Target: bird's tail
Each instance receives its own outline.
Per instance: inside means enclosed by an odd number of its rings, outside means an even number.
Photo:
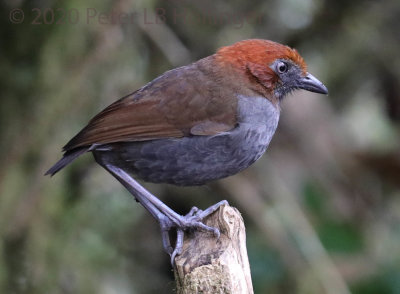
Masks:
[[[63,157],[46,172],[45,175],[49,175],[52,176],[74,160],[81,155],[86,152],[91,148],[89,147],[79,147],[81,148],[76,148],[68,151],[64,153]]]

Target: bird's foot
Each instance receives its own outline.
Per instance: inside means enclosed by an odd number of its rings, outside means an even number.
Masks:
[[[174,263],[175,256],[182,253],[184,234],[185,231],[191,229],[198,229],[212,232],[218,239],[220,235],[219,229],[207,226],[202,222],[204,218],[217,210],[222,205],[226,205],[229,203],[225,200],[211,206],[203,211],[195,207],[192,208],[188,214],[184,216],[180,215],[175,212],[160,200],[145,189],[129,174],[122,169],[111,164],[105,163],[101,165],[105,168],[129,190],[134,197],[145,207],[160,224],[162,236],[163,246],[165,250],[171,257],[172,266]],[[172,229],[176,229],[177,237],[174,248],[171,246],[169,232]]]
[[[184,235],[185,231],[192,230],[201,230],[213,233],[218,240],[220,236],[220,231],[216,228],[205,225],[202,221],[208,216],[217,210],[223,205],[228,205],[228,201],[224,200],[211,206],[205,210],[201,210],[196,207],[192,208],[189,213],[183,216],[176,214],[168,216],[164,223],[160,222],[161,226],[163,241],[164,248],[171,257],[171,264],[174,265],[174,261],[176,256],[182,254]],[[169,239],[169,230],[176,227],[177,235],[175,245],[173,251]]]

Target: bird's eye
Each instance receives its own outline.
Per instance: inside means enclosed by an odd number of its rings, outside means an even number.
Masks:
[[[284,73],[288,71],[288,67],[287,63],[281,61],[281,63],[280,61],[277,65],[277,69],[279,73]]]

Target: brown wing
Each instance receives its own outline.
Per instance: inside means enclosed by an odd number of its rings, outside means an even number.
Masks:
[[[167,72],[139,90],[115,102],[101,112],[90,121],[87,126],[83,129],[64,147],[64,152],[78,147],[118,142],[133,141],[140,141],[164,138],[177,138],[190,135],[211,135],[232,129],[236,124],[236,99],[233,94],[222,93],[219,86],[214,79],[206,76],[205,70],[200,70],[202,60],[197,63]]]

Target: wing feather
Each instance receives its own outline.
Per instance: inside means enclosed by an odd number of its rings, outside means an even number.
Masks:
[[[227,131],[235,127],[236,123],[236,112],[237,102],[234,95],[221,94],[219,85],[213,80],[203,84],[199,82],[206,73],[199,68],[199,63],[194,64],[177,69],[169,71],[137,91],[113,103],[93,118],[86,127],[82,130],[64,146],[64,152],[80,147],[96,144],[104,144],[131,141],[141,141],[165,138],[176,138],[194,135],[213,135],[220,132]]]

